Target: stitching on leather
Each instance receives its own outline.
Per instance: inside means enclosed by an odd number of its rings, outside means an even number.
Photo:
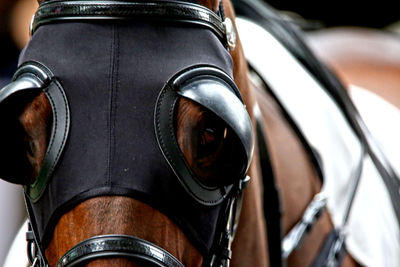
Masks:
[[[114,30],[114,25],[111,25],[111,37],[112,39],[110,43],[110,48],[109,52],[110,56],[109,65],[109,85],[108,83],[109,88],[108,95],[109,99],[108,104],[107,129],[108,135],[107,139],[108,143],[107,156],[107,180],[106,185],[109,185],[111,181],[111,161],[112,145],[111,145],[113,137],[112,134],[112,119],[113,103],[114,73],[114,49],[115,45]]]
[[[111,4],[97,4],[88,3],[84,4],[63,4],[61,3],[57,4],[51,3],[51,7],[45,6],[41,7],[36,14],[35,20],[37,21],[43,18],[52,19],[56,20],[60,10],[65,13],[66,16],[77,16],[77,20],[79,15],[87,16],[86,15],[94,17],[111,15],[114,16],[132,16],[139,15],[135,8],[140,7],[148,8],[153,6],[144,3],[134,4],[128,2],[118,3],[119,2]],[[211,10],[203,6],[195,4],[194,3],[191,9],[183,4],[177,7],[168,2],[164,3],[164,13],[156,14],[156,17],[167,20],[176,20],[184,22],[189,22],[188,19],[202,23],[209,24],[209,27],[214,28],[221,36],[223,39],[225,34],[225,29],[219,16]],[[93,7],[95,11],[82,8],[82,5],[85,7]],[[43,23],[49,23],[47,22],[39,23],[35,26],[35,30]],[[140,18],[145,18],[144,13]],[[68,11],[62,10],[68,7]],[[128,9],[129,7],[133,7],[133,9]]]
[[[52,109],[54,113],[54,117],[53,115],[54,121],[53,120],[54,126],[54,131],[52,134],[51,138],[51,142],[49,145],[48,153],[49,152],[50,154],[50,152],[53,148],[57,133],[58,125],[58,119],[57,121],[58,115],[57,108],[53,99],[51,95],[49,94],[47,94],[47,98],[50,100]]]
[[[68,134],[69,120],[70,120],[68,110],[68,103],[65,95],[60,84],[57,82],[55,82],[55,84],[60,92],[61,94],[66,108],[65,109],[66,112],[65,113],[66,120],[64,128],[64,132],[62,140],[61,145],[58,150],[55,161],[54,160],[53,169],[57,163],[60,156],[63,150],[64,145],[65,145]],[[55,109],[56,111],[56,108]]]

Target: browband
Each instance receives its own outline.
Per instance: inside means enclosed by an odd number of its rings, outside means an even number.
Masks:
[[[87,1],[72,0],[68,1],[50,1],[42,3],[32,19],[30,30],[31,36],[41,25],[68,20],[83,20],[94,19],[99,20],[122,19],[142,19],[177,22],[200,25],[208,28],[212,31],[226,44],[232,49],[234,48],[235,36],[232,23],[228,17],[224,21],[214,12],[200,5],[190,3],[174,1],[153,1],[145,2],[111,1],[97,1],[89,0]]]

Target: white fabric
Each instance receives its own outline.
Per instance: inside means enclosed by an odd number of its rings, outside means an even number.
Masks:
[[[335,226],[339,229],[343,224],[343,218],[352,189],[352,183],[355,171],[362,158],[361,145],[340,110],[319,84],[297,60],[269,33],[259,26],[246,20],[238,18],[236,22],[247,60],[268,84],[302,131],[309,143],[320,152],[323,163],[324,184],[323,189],[328,198],[328,207]],[[388,194],[382,181],[369,158],[365,158],[361,180],[347,226],[346,244],[353,257],[365,266],[400,266],[399,231]],[[391,142],[387,146],[393,150]],[[394,150],[399,153],[400,149]]]
[[[350,95],[358,110],[372,135],[374,136],[376,141],[398,175],[400,176],[400,123],[395,123],[400,121],[400,110],[379,96],[362,88],[352,85],[350,88]]]
[[[347,245],[351,251],[358,251],[354,254],[366,256],[359,250],[372,251],[380,251],[384,250],[383,253],[372,255],[364,262],[372,263],[367,266],[400,266],[400,233],[396,223],[393,211],[386,203],[390,202],[388,194],[377,194],[377,192],[385,192],[385,186],[376,171],[370,160],[365,167],[361,188],[359,191],[353,213],[350,219],[350,227],[358,231],[359,240],[348,240]],[[398,174],[400,174],[400,111],[382,98],[371,92],[355,86],[350,86],[350,94],[366,125],[378,144],[381,150],[386,156],[394,170]],[[379,230],[370,233],[365,237],[362,235],[368,230],[363,224],[357,225],[357,220],[363,220],[368,221],[368,225],[374,225],[374,228]],[[366,237],[376,242],[363,242]]]
[[[26,253],[27,244],[26,237],[26,232],[28,228],[27,221],[25,221],[17,233],[12,244],[11,245],[3,266],[4,267],[24,267],[28,266],[28,259]]]
[[[23,222],[26,217],[25,207],[23,197],[23,193],[22,186],[13,184],[0,180],[0,266],[2,266],[10,246],[20,226]]]

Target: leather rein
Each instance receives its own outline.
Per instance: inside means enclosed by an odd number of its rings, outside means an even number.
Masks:
[[[219,11],[216,13],[200,5],[177,1],[151,1],[147,2],[115,1],[88,1],[48,1],[41,3],[31,22],[30,33],[32,34],[42,25],[67,21],[106,20],[122,20],[131,19],[154,20],[178,23],[193,24],[209,29],[220,39],[227,49],[234,49],[236,36],[230,18],[225,18],[221,0]],[[56,265],[57,267],[74,266],[95,259],[103,257],[124,257],[137,259],[141,262],[150,263],[155,266],[174,267],[184,266],[180,261],[164,249],[137,237],[124,235],[99,235],[85,240],[73,247],[60,258]],[[217,234],[219,249],[203,266],[229,266],[231,255],[230,247],[235,235],[242,202],[242,191],[248,183],[250,178],[246,177],[235,185],[233,190],[227,197],[228,204],[226,209],[222,210],[224,219],[220,228],[222,232]],[[33,219],[30,223],[27,234],[28,248],[28,255],[30,266],[45,267],[49,266],[37,234],[35,223]],[[28,210],[29,215],[33,212]]]

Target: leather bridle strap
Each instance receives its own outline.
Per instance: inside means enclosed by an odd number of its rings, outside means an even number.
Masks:
[[[230,32],[226,30],[226,23],[222,18],[212,11],[200,5],[178,1],[152,1],[144,2],[140,1],[136,2],[132,1],[116,1],[71,0],[67,1],[50,1],[42,3],[32,19],[30,31],[32,35],[41,25],[58,22],[72,20],[89,20],[134,19],[168,21],[200,25],[208,28],[213,31],[226,45]]]
[[[174,256],[165,250],[151,243],[136,237],[124,235],[98,235],[83,241],[72,248],[60,259],[56,265],[56,267],[71,267],[96,258],[107,257],[123,257],[139,259],[147,263],[151,263],[155,266],[166,267],[183,267],[184,265],[177,260]]]
[[[256,131],[260,166],[264,188],[264,214],[267,226],[267,232],[270,266],[281,267],[283,263],[281,255],[282,249],[281,243],[282,237],[282,220],[281,222],[282,212],[279,191],[276,183],[269,152],[266,133],[264,130],[264,125],[261,112],[257,103],[253,111],[256,119]]]
[[[287,260],[288,256],[296,249],[298,249],[302,245],[304,237],[310,232],[314,225],[318,220],[320,216],[326,208],[327,201],[326,197],[323,193],[319,193],[315,195],[311,203],[307,207],[301,219],[289,232],[282,241],[282,259]]]

